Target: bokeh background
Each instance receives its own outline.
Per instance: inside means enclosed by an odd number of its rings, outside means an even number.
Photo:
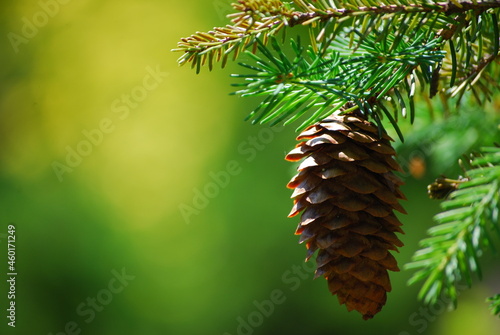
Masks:
[[[295,145],[294,127],[273,129],[242,122],[256,101],[231,97],[230,74],[240,69],[233,63],[225,69],[197,75],[187,67],[177,67],[178,54],[170,52],[180,37],[226,23],[223,17],[231,11],[228,1],[112,1],[2,0],[0,7],[0,334],[177,334],[181,335],[290,334],[386,334],[403,335],[492,334],[500,332],[500,321],[490,315],[485,298],[500,291],[498,257],[484,255],[485,278],[470,290],[461,291],[458,310],[448,313],[443,303],[426,308],[416,300],[418,286],[408,287],[409,270],[391,274],[393,290],[383,311],[372,320],[364,322],[358,314],[348,312],[328,292],[324,279],[312,280],[311,264],[304,264],[305,249],[293,234],[297,220],[285,218],[291,206],[290,191],[284,187],[296,168],[282,158]],[[500,139],[498,125],[499,98],[484,106],[471,105],[462,114],[443,121],[438,103],[432,121],[423,102],[415,125],[402,124],[408,137],[405,146],[397,141],[408,200],[404,204],[409,214],[403,217],[405,246],[397,256],[400,265],[408,262],[440,206],[426,197],[426,185],[443,172],[455,177],[460,172],[452,167],[461,153]],[[7,326],[7,225],[16,225],[17,243],[16,328]]]

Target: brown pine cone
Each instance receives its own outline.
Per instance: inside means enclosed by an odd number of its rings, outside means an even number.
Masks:
[[[400,227],[402,224],[393,212],[394,209],[402,213],[406,213],[397,200],[406,198],[398,187],[404,183],[392,172],[402,170],[393,157],[396,153],[390,144],[391,139],[385,132],[380,139],[377,126],[361,117],[351,113],[344,115],[333,115],[305,129],[296,139],[303,140],[285,157],[289,161],[298,161],[305,158],[298,167],[298,172],[287,185],[293,192],[294,205],[288,217],[292,217],[303,211],[296,233],[300,238],[300,243],[305,242],[308,250],[306,262],[318,249],[316,277],[323,276],[327,279],[330,292],[338,297],[340,304],[345,304],[349,311],[358,310],[366,321],[379,312],[386,302],[386,293],[392,290],[387,270],[399,271],[396,260],[388,250],[396,250],[403,245],[395,233],[403,233]]]

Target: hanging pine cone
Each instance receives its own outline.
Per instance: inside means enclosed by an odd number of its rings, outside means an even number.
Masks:
[[[401,171],[400,165],[391,157],[396,154],[390,144],[391,138],[385,133],[379,138],[377,126],[352,113],[348,115],[333,115],[322,121],[307,128],[296,138],[303,141],[285,157],[289,161],[298,161],[305,158],[298,168],[298,174],[294,176],[287,186],[293,190],[294,207],[288,217],[292,217],[303,211],[296,233],[300,238],[300,243],[305,242],[308,250],[306,261],[318,250],[316,277],[323,276],[327,279],[330,292],[338,297],[340,304],[345,304],[349,311],[358,310],[366,321],[379,312],[386,302],[386,293],[392,290],[387,270],[399,271],[396,260],[389,251],[404,245],[394,233],[403,233],[400,222],[393,212],[394,209],[402,213],[406,213],[397,200],[406,198],[398,187],[404,183],[391,171]]]

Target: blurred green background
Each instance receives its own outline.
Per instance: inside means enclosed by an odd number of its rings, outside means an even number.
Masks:
[[[305,250],[293,233],[298,220],[285,218],[291,207],[290,192],[285,186],[295,169],[282,158],[295,144],[293,126],[288,129],[253,126],[242,121],[255,101],[227,96],[231,91],[229,74],[240,70],[232,63],[226,69],[197,75],[187,67],[179,68],[175,61],[180,54],[170,52],[180,37],[224,23],[230,8],[227,1],[110,1],[2,0],[0,15],[0,280],[0,334],[218,334],[395,334],[491,334],[500,332],[499,321],[490,315],[484,299],[500,291],[498,280],[500,272],[489,255],[484,256],[485,279],[461,294],[458,311],[447,313],[443,303],[426,308],[416,301],[417,288],[405,286],[411,272],[392,273],[393,290],[383,311],[367,323],[355,312],[349,313],[329,294],[324,279],[312,280],[311,264],[304,264]],[[473,109],[450,122],[434,121],[432,129],[425,110],[420,111],[415,127],[406,126],[409,144],[396,143],[402,153],[400,160],[408,173],[404,174],[407,216],[403,216],[405,246],[397,256],[400,266],[410,260],[439,206],[426,197],[426,185],[442,172],[449,172],[460,153],[498,138],[498,99],[486,107],[491,111],[488,122]],[[17,237],[16,328],[7,326],[7,225],[15,224]],[[446,127],[464,127],[460,136],[446,136]]]

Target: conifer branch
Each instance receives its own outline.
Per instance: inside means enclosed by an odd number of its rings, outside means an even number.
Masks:
[[[257,66],[245,63],[244,67],[260,71],[247,77],[247,88],[236,92],[243,96],[256,95],[268,96],[250,115],[254,122],[283,121],[287,124],[308,112],[312,112],[297,130],[302,129],[328,115],[348,103],[355,105],[368,116],[370,116],[381,126],[380,117],[387,116],[402,140],[402,135],[397,125],[398,115],[415,117],[414,98],[417,85],[423,90],[428,85],[430,98],[439,93],[443,102],[458,96],[457,105],[466,91],[470,90],[479,102],[490,97],[494,90],[500,89],[498,81],[484,70],[498,64],[500,36],[497,18],[500,6],[498,1],[440,2],[398,0],[383,1],[368,0],[355,4],[350,1],[331,0],[312,1],[298,0],[292,2],[255,0],[240,0],[232,5],[237,12],[229,15],[233,24],[204,33],[200,32],[181,40],[176,51],[185,52],[179,59],[180,64],[191,63],[198,73],[204,64],[211,70],[217,61],[224,67],[231,55],[234,61],[243,52],[261,64]],[[277,41],[269,48],[267,43],[278,34],[298,25],[306,26],[311,36],[310,49],[305,51],[311,60],[309,71],[276,49]],[[427,45],[432,45],[434,54],[429,53],[421,58],[409,59],[421,52],[428,52]],[[331,56],[336,53],[342,58],[340,63],[334,62]],[[286,68],[286,64],[293,64],[294,68]],[[272,56],[273,52],[278,52],[278,57]],[[406,53],[404,48],[412,46]],[[299,102],[291,101],[292,97]]]
[[[500,3],[493,1],[488,1],[462,2],[458,1],[442,2],[432,2],[410,3],[406,1],[386,1],[385,3],[381,1],[367,1],[368,6],[357,6],[347,1],[338,1],[340,6],[345,6],[345,8],[326,8],[318,9],[314,7],[315,1],[300,1],[295,1],[304,12],[294,12],[294,18],[289,25],[306,24],[318,20],[325,21],[331,18],[337,19],[348,16],[370,15],[399,14],[430,13],[442,13],[447,16],[455,14],[460,14],[472,10],[477,12],[481,12],[493,8],[500,8]],[[305,4],[305,2],[311,2],[314,4]],[[325,3],[328,1],[318,1]]]
[[[221,61],[224,68],[230,54],[233,54],[233,61],[237,58],[241,51],[245,50],[251,46],[256,47],[255,40],[258,37],[262,37],[266,41],[268,37],[273,35],[283,28],[287,23],[287,19],[292,12],[289,10],[289,6],[279,0],[267,1],[262,0],[248,1],[241,0],[237,3],[231,5],[238,11],[227,16],[232,19],[232,24],[222,27],[218,27],[208,32],[198,32],[186,38],[182,38],[178,44],[178,48],[171,50],[184,52],[184,55],[179,58],[178,63],[181,65],[191,62],[192,66],[199,72],[202,65],[208,64],[210,70],[212,69],[214,61]]]
[[[449,297],[455,307],[457,300],[457,285],[464,281],[469,288],[472,284],[472,274],[476,274],[481,280],[482,274],[479,258],[483,253],[494,249],[498,240],[492,234],[500,235],[500,224],[498,210],[500,203],[500,147],[489,147],[481,149],[482,153],[463,161],[467,167],[466,173],[467,181],[457,181],[458,189],[450,193],[446,201],[441,204],[443,212],[434,217],[437,225],[428,230],[430,237],[421,241],[422,249],[416,252],[413,257],[413,262],[406,265],[407,269],[418,269],[408,283],[413,284],[421,280],[425,280],[419,294],[419,298],[430,304],[435,303],[442,294]]]
[[[299,25],[307,26],[311,29],[319,28],[317,33],[312,35],[311,42],[315,45],[324,39],[326,27],[333,32],[331,38],[346,19],[356,20],[354,26],[362,25],[360,32],[364,34],[378,26],[387,15],[395,15],[404,21],[407,15],[411,16],[413,20],[412,24],[427,25],[434,29],[440,28],[446,39],[451,37],[456,29],[455,22],[456,18],[468,12],[473,12],[478,15],[491,9],[500,8],[500,3],[496,1],[484,1],[462,2],[456,1],[431,3],[424,1],[388,0],[390,1],[364,0],[365,6],[355,5],[348,1],[333,0],[312,1],[294,0],[295,7],[290,2],[259,0],[240,0],[232,5],[237,12],[227,16],[232,19],[232,24],[205,32],[198,32],[181,40],[173,51],[185,52],[178,60],[179,64],[191,63],[198,73],[201,67],[206,64],[212,69],[214,61],[221,61],[224,68],[230,53],[235,60],[241,52],[253,46],[252,50],[256,51],[255,38],[260,37],[265,43],[268,37],[274,35],[281,30]]]
[[[491,297],[486,300],[489,302],[490,302],[490,308],[493,315],[496,315],[500,317],[500,294],[496,294],[496,295]]]
[[[426,43],[422,34],[407,42],[390,34],[385,40],[379,42],[372,35],[366,38],[355,53],[347,51],[348,46],[337,43],[334,49],[327,49],[326,56],[318,55],[310,47],[307,53],[300,43],[292,42],[292,49],[296,52],[293,57],[287,56],[274,38],[270,38],[272,51],[259,41],[258,51],[266,57],[250,54],[257,64],[240,63],[244,67],[257,72],[256,74],[239,74],[233,76],[247,79],[244,84],[234,84],[245,88],[234,93],[243,96],[268,95],[248,117],[255,123],[265,123],[271,121],[273,125],[284,120],[284,125],[294,121],[305,113],[311,110],[311,116],[304,121],[298,130],[302,130],[309,125],[322,119],[349,103],[359,109],[367,116],[379,121],[383,115],[387,116],[402,139],[402,135],[392,115],[385,106],[388,98],[406,118],[406,103],[402,96],[403,93],[409,102],[410,116],[414,117],[414,98],[417,72],[422,77],[430,77],[429,70],[442,60],[444,53],[435,47],[441,42],[438,38]],[[381,76],[386,80],[380,81]]]

